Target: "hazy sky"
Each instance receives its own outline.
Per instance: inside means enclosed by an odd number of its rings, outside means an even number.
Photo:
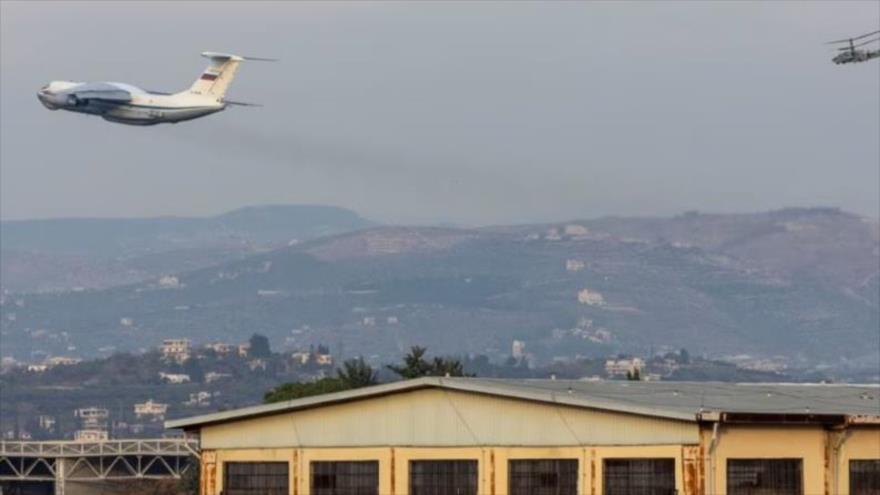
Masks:
[[[833,50],[822,42],[880,29],[880,2],[539,2],[243,3],[227,2],[4,2],[0,13],[0,215],[4,219],[68,216],[208,215],[245,205],[272,203],[319,203],[352,208],[372,219],[394,222],[503,223],[616,215],[664,215],[687,211],[752,211],[791,206],[832,205],[877,218],[880,197],[880,60],[849,66],[832,65]],[[244,63],[230,92],[230,99],[263,103],[262,108],[236,108],[193,122],[142,128],[112,124],[95,117],[46,110],[34,94],[48,80],[116,80],[163,92],[187,88],[206,64],[198,53],[207,50],[281,58],[281,63]]]

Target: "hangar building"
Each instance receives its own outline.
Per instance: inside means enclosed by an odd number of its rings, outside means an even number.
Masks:
[[[538,380],[520,380],[430,377],[171,421],[165,424],[201,436],[201,495],[672,495],[763,495],[880,495],[880,390],[878,386]]]

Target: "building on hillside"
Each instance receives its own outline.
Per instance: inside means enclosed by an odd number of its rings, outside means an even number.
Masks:
[[[314,356],[315,363],[320,366],[329,366],[333,365],[333,357],[331,354],[318,352]]]
[[[237,348],[238,356],[241,357],[245,358],[249,356],[250,352],[250,343],[242,343],[237,346]]]
[[[227,379],[233,376],[229,373],[216,372],[212,371],[205,374],[205,383],[209,384],[219,380]]]
[[[651,361],[651,368],[656,370],[662,375],[668,376],[675,372],[681,368],[681,364],[677,360],[668,358],[661,359],[655,359]]]
[[[577,293],[577,298],[580,303],[591,306],[601,306],[605,305],[605,301],[604,297],[600,292],[584,288]]]
[[[564,226],[564,233],[569,236],[577,237],[581,237],[589,235],[590,233],[588,228],[582,225],[578,224],[569,224]]]
[[[214,342],[212,343],[205,344],[205,349],[211,350],[216,354],[220,356],[226,356],[232,353],[233,346],[227,343],[221,342]]]
[[[109,432],[118,438],[124,438],[126,433],[130,430],[130,426],[126,420],[112,420]]]
[[[163,372],[159,372],[160,379],[168,383],[173,384],[181,384],[190,382],[191,378],[188,374],[168,373]]]
[[[44,363],[50,368],[57,366],[65,366],[74,365],[79,363],[83,360],[79,358],[60,356],[54,356],[47,359]]]
[[[97,429],[83,429],[74,431],[74,440],[78,442],[90,442],[105,441],[109,439],[109,434],[107,430]]]
[[[160,346],[160,350],[164,358],[181,363],[189,359],[191,352],[191,341],[188,339],[165,339]]]
[[[83,430],[107,429],[107,427],[109,416],[109,411],[105,408],[93,407],[79,408],[74,411],[74,416],[80,419]]]
[[[182,287],[182,284],[177,276],[169,275],[163,275],[158,280],[158,287],[168,289],[173,289]]]
[[[201,391],[189,394],[189,398],[184,404],[188,406],[194,406],[205,407],[211,405],[211,399],[213,395],[211,392],[205,391]]]
[[[332,487],[350,487],[347,493],[416,495],[439,493],[473,495],[677,494],[681,495],[746,494],[802,495],[871,493],[880,481],[880,386],[864,386],[536,380],[515,380],[430,377],[165,422],[167,427],[199,434],[201,443],[201,491],[202,495],[311,494],[341,493]]]
[[[53,430],[57,422],[56,417],[49,415],[39,415],[38,420],[39,426],[42,430],[49,431]]]
[[[291,354],[291,359],[296,362],[302,365],[308,364],[311,359],[311,353],[307,351],[296,351]]]
[[[644,369],[645,362],[640,358],[633,358],[629,359],[616,359],[606,360],[605,367],[606,374],[611,377],[620,376],[625,376],[633,374],[637,371],[640,372]]]
[[[566,262],[566,271],[574,273],[574,272],[578,272],[584,269],[586,265],[584,261],[576,259],[567,259]]]
[[[256,358],[248,361],[248,366],[250,371],[254,371],[258,370],[265,371],[267,368],[267,361],[262,358]]]
[[[521,360],[525,357],[525,353],[526,343],[520,340],[513,340],[511,347],[511,357],[517,360]]]
[[[135,415],[139,419],[146,417],[153,419],[163,420],[169,404],[154,402],[151,398],[145,402],[141,403],[135,403],[133,407]]]

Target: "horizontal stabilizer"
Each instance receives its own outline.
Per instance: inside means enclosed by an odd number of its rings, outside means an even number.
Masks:
[[[238,106],[255,107],[262,107],[263,105],[261,104],[235,101],[225,100],[224,103],[228,105]]]
[[[242,61],[240,60],[259,61],[276,62],[280,59],[273,58],[269,58],[245,56],[224,53],[218,52],[203,52],[201,56],[214,60],[222,61],[229,60],[233,60]]]

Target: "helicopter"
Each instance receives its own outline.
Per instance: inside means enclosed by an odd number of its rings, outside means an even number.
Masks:
[[[874,32],[851,38],[840,40],[831,41],[826,44],[846,43],[849,45],[837,49],[842,52],[831,60],[836,64],[840,64],[864,62],[874,58],[880,57],[880,49],[875,50],[867,49],[856,49],[859,47],[880,41],[879,37],[856,43],[854,42],[880,34],[879,30]]]

